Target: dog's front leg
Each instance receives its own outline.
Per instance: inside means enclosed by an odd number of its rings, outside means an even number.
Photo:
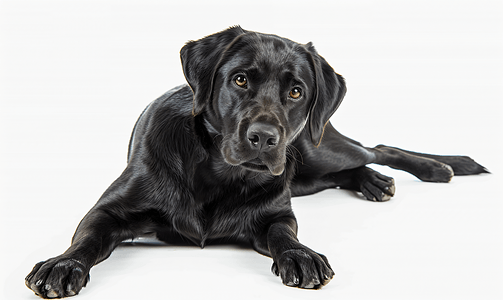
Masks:
[[[146,221],[138,221],[131,216],[132,207],[135,206],[131,198],[133,194],[132,184],[126,184],[127,179],[124,175],[112,185],[93,208],[87,213],[80,223],[73,237],[71,246],[62,254],[36,264],[25,280],[26,285],[38,295],[43,298],[58,298],[76,295],[88,282],[90,269],[96,264],[107,258],[118,244],[127,239],[135,237],[147,227]],[[138,218],[142,220],[147,218]]]
[[[271,224],[268,229],[266,238],[267,242],[268,251],[274,262],[272,268],[273,273],[280,277],[285,285],[309,289],[318,289],[327,284],[335,274],[331,268],[329,262],[325,256],[314,251],[300,243],[297,238],[297,224],[294,218],[283,219]]]
[[[38,295],[43,298],[58,298],[76,295],[87,283],[89,279],[89,272],[92,266],[105,259],[109,256],[114,248],[123,240],[127,238],[117,228],[117,221],[111,216],[104,211],[100,209],[93,208],[81,222],[75,234],[71,245],[63,254],[38,263],[26,278],[26,285]]]

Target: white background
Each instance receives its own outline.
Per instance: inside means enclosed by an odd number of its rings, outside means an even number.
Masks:
[[[184,43],[240,23],[244,29],[280,35],[302,43],[313,42],[322,56],[347,80],[348,94],[332,121],[341,132],[369,146],[382,143],[422,152],[471,155],[494,174],[454,178],[450,184],[421,183],[410,174],[381,167],[377,169],[396,179],[397,195],[387,203],[372,203],[349,191],[331,190],[292,201],[300,225],[299,240],[327,256],[337,274],[330,284],[317,292],[285,287],[270,271],[271,260],[248,249],[232,246],[198,247],[148,246],[142,245],[119,247],[108,260],[91,270],[91,283],[79,294],[78,299],[243,299],[464,299],[502,299],[503,270],[502,139],[503,61],[503,7],[500,1],[475,0],[471,1],[188,1],[18,1],[0,1],[0,123],[0,180],[1,214],[0,299],[37,299],[24,285],[24,278],[35,263],[64,252],[79,221],[125,166],[128,139],[137,117],[148,103],[171,88],[184,82],[178,54]]]

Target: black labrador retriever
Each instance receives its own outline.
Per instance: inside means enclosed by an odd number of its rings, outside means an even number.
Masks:
[[[278,36],[246,31],[239,27],[232,28],[186,44],[181,50],[181,61],[188,84],[172,89],[148,106],[137,121],[130,141],[127,167],[82,220],[74,234],[71,246],[62,254],[37,264],[26,278],[26,285],[43,299],[77,295],[88,281],[90,268],[107,258],[122,241],[153,233],[160,240],[172,244],[179,236],[202,247],[218,240],[246,241],[257,251],[273,259],[272,272],[281,277],[284,285],[316,289],[328,283],[334,274],[326,257],[301,244],[296,237],[297,223],[291,208],[291,197],[316,193],[325,189],[338,187],[360,192],[370,201],[387,201],[394,195],[394,180],[365,166],[371,162],[407,171],[424,181],[448,183],[453,175],[467,175],[488,172],[467,156],[440,156],[417,153],[381,145],[370,149],[342,135],[331,126],[329,119],[340,104],[346,92],[344,79],[319,55],[311,44],[302,45]]]

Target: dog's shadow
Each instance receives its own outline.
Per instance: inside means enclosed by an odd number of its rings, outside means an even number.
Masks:
[[[118,282],[134,278],[141,274],[150,280],[155,281],[159,278],[155,274],[162,272],[165,277],[175,276],[178,272],[168,273],[168,269],[182,269],[186,271],[192,269],[196,273],[198,268],[195,264],[215,264],[223,267],[228,266],[232,268],[238,267],[256,271],[258,275],[262,273],[268,274],[273,259],[257,254],[250,244],[239,240],[214,240],[209,242],[203,250],[192,242],[181,237],[172,240],[168,243],[161,241],[154,236],[150,235],[122,242],[114,251],[108,259],[94,267],[91,271],[91,279],[94,285],[116,286],[122,284]]]

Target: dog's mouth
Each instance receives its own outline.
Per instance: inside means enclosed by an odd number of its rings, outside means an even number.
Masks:
[[[285,162],[284,155],[281,151],[272,153],[257,153],[247,153],[236,153],[238,149],[234,150],[234,148],[227,145],[225,145],[225,141],[221,151],[225,161],[229,164],[233,166],[239,166],[247,170],[263,173],[270,174],[274,176],[278,176],[284,173],[285,167]]]
[[[256,158],[249,161],[242,163],[241,166],[247,169],[254,171],[266,173],[269,173],[275,176],[278,176],[282,174],[284,170],[284,164],[276,165],[272,165],[264,163],[261,159],[257,158]]]
[[[255,171],[264,172],[269,172],[269,169],[258,157],[247,162],[242,163],[241,166],[248,169]]]

